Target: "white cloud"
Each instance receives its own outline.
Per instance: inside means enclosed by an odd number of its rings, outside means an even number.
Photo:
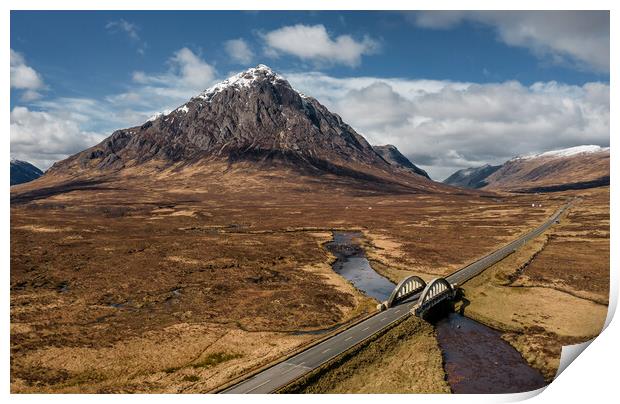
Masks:
[[[579,68],[587,68],[601,72],[609,72],[610,62],[610,20],[608,11],[426,11],[408,14],[409,19],[421,27],[437,29],[448,29],[456,26],[464,21],[470,21],[494,27],[500,40],[508,45],[528,48],[537,55],[556,63],[575,65]]]
[[[21,98],[24,101],[31,101],[41,97],[40,90],[44,89],[45,85],[39,73],[31,67],[26,64],[25,59],[22,54],[11,49],[10,50],[10,87],[23,91]]]
[[[187,48],[182,48],[173,54],[167,62],[169,69],[163,73],[149,74],[142,72],[133,72],[133,83],[125,92],[113,94],[101,99],[66,97],[35,101],[31,103],[35,110],[16,106],[11,113],[11,156],[31,162],[43,169],[48,168],[53,162],[94,145],[117,129],[143,124],[149,117],[160,111],[174,109],[213,83],[216,73],[213,67]]]
[[[225,49],[230,58],[235,62],[241,64],[250,64],[254,57],[254,54],[247,43],[247,42],[240,38],[236,39],[229,40],[224,43]]]
[[[168,61],[169,70],[163,73],[154,74],[150,75],[142,71],[138,71],[134,72],[132,78],[136,83],[148,85],[154,85],[162,88],[177,89],[182,92],[192,91],[192,94],[203,90],[211,84],[215,78],[216,72],[214,67],[206,62],[191,50],[187,48],[182,48],[176,51]]]
[[[584,144],[609,145],[609,85],[601,83],[588,83],[582,86],[567,85],[555,82],[537,83],[527,87],[517,82],[480,84],[439,81],[370,78],[336,78],[316,73],[287,75],[289,81],[303,92],[315,96],[330,109],[338,114],[373,144],[394,144],[415,163],[421,165],[434,179],[443,179],[457,169],[489,163],[500,163],[516,155]]]
[[[187,48],[183,48],[173,54],[175,55],[170,59],[173,67],[173,71],[180,79],[182,85],[197,89],[202,89],[208,86],[213,80],[215,76],[215,69]]]
[[[106,30],[112,33],[120,32],[124,32],[129,38],[133,42],[138,45],[137,52],[140,54],[144,54],[148,45],[147,46],[147,42],[142,40],[138,33],[139,27],[135,24],[127,21],[123,19],[118,20],[109,22],[105,25]]]
[[[265,41],[267,54],[273,56],[283,53],[295,56],[303,60],[311,61],[317,64],[331,64],[338,63],[354,67],[360,64],[362,56],[376,53],[379,49],[379,42],[365,35],[359,42],[349,35],[341,35],[332,39],[324,26],[319,24],[312,26],[298,24],[293,26],[287,26],[261,35]]]
[[[89,147],[103,139],[103,135],[82,130],[77,122],[69,119],[64,119],[50,113],[31,110],[25,107],[14,107],[10,115],[10,128],[11,156],[23,160],[28,161],[38,167],[45,169],[49,167],[52,163],[69,155]]]

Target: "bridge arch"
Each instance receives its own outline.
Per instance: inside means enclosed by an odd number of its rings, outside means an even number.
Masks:
[[[422,292],[414,309],[416,315],[423,316],[426,312],[429,309],[436,304],[447,299],[453,299],[455,295],[455,290],[452,284],[444,278],[435,278],[427,284]]]
[[[419,292],[425,288],[426,284],[424,280],[414,274],[403,279],[394,289],[386,302],[384,303],[386,308],[390,308],[396,303],[406,299],[411,296]]]

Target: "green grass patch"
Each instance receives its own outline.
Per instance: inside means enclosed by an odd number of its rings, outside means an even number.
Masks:
[[[215,352],[210,354],[203,359],[189,366],[196,368],[208,368],[230,360],[242,357],[243,355],[236,353],[219,352]]]

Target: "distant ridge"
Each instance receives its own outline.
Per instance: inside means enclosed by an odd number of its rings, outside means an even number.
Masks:
[[[502,167],[501,165],[494,166],[487,164],[480,167],[472,167],[459,170],[454,173],[443,181],[443,183],[454,186],[467,188],[478,189],[488,185],[486,178]]]
[[[503,164],[498,166],[485,165],[481,167],[459,170],[446,179],[443,183],[460,187],[519,192],[553,192],[572,189],[581,189],[609,185],[610,171],[610,147],[602,147],[595,145],[584,145],[574,147],[514,157]]]
[[[24,183],[32,181],[40,177],[43,173],[40,169],[28,162],[15,159],[12,159],[10,163],[10,185],[15,185]]]
[[[395,146],[391,145],[384,145],[382,146],[373,146],[373,149],[380,155],[389,163],[393,166],[410,172],[415,174],[420,175],[430,180],[430,178],[426,171],[420,168],[415,165],[400,152]]]

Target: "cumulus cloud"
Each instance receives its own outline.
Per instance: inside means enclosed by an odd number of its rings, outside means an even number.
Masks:
[[[108,95],[102,99],[67,97],[33,101],[31,109],[18,106],[11,111],[11,156],[31,162],[44,169],[48,168],[53,162],[94,145],[117,129],[141,124],[157,112],[174,109],[213,83],[216,75],[215,69],[200,57],[186,47],[174,52],[167,62],[168,69],[162,73],[149,74],[142,72],[134,72],[132,83],[125,92]]]
[[[125,110],[125,117],[135,119],[131,121],[127,120],[127,124],[136,124],[158,112],[165,110],[173,109],[199,93],[214,83],[217,73],[214,67],[188,48],[182,48],[174,53],[167,61],[168,68],[165,72],[149,73],[141,71],[135,71],[132,75],[133,85],[125,92],[110,95],[104,98],[105,103],[116,111]]]
[[[105,26],[106,30],[112,33],[120,32],[125,33],[130,40],[138,46],[137,51],[139,54],[143,54],[146,50],[147,46],[147,42],[142,40],[139,34],[138,35],[139,27],[135,24],[127,21],[123,19],[108,22]]]
[[[269,32],[262,35],[266,45],[267,55],[276,56],[282,53],[292,55],[306,61],[311,61],[317,64],[331,64],[338,63],[353,67],[360,64],[362,56],[376,53],[379,49],[379,42],[365,35],[361,40],[356,40],[349,35],[339,35],[332,40],[324,25],[308,25],[298,24],[293,26],[287,26]]]
[[[365,78],[335,78],[318,73],[308,74],[291,74],[287,76],[295,87],[318,98],[374,144],[394,144],[415,163],[421,165],[434,179],[443,179],[457,169],[489,163],[495,164],[503,162],[517,155],[585,144],[609,145],[609,85],[601,83],[588,83],[582,86],[568,85],[555,82],[536,83],[528,87],[513,81],[501,83],[479,84],[442,81]]]
[[[10,128],[11,156],[20,159],[28,161],[38,167],[46,169],[54,162],[67,156],[89,147],[103,139],[103,135],[82,130],[77,122],[70,119],[66,119],[46,112],[35,111],[20,106],[13,108],[10,114]]]
[[[601,72],[609,72],[610,64],[610,20],[608,11],[425,11],[408,14],[408,18],[419,27],[438,29],[452,28],[465,21],[469,21],[494,27],[500,40],[508,45],[528,48],[536,55],[555,63],[568,64]]]
[[[250,64],[254,57],[254,54],[247,43],[247,42],[242,39],[234,39],[224,42],[225,49],[231,60],[237,63],[242,64]]]
[[[41,97],[40,90],[44,89],[45,85],[39,73],[31,67],[26,64],[24,56],[20,53],[10,49],[10,87],[16,89],[23,91],[21,97],[22,101],[31,101]]]
[[[138,83],[143,84],[150,84],[171,89],[176,88],[185,91],[189,90],[195,92],[199,91],[207,87],[213,82],[216,72],[214,67],[205,61],[198,55],[188,48],[184,47],[174,53],[168,61],[170,68],[167,72],[150,75],[141,71],[137,71],[133,73],[133,80]]]

